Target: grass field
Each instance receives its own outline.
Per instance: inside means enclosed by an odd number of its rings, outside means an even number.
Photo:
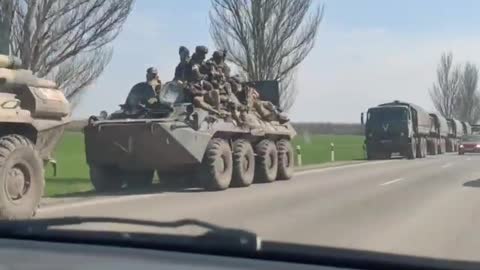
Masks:
[[[53,178],[53,171],[50,166],[46,171],[46,187],[45,196],[58,196],[75,192],[80,192],[87,191],[92,189],[88,174],[88,167],[85,160],[83,134],[75,132],[67,132],[58,146],[54,156],[57,161],[57,176]]]
[[[53,172],[50,167],[47,170],[46,191],[44,195],[50,197],[73,193],[89,191],[92,187],[89,180],[88,171],[88,167],[85,160],[83,136],[81,133],[73,132],[67,132],[59,145],[55,154],[58,165],[57,177],[53,177]],[[335,143],[335,157],[337,161],[352,160],[359,160],[364,159],[363,147],[363,136],[346,136],[324,135],[313,135],[308,137],[298,136],[295,140],[295,145],[300,145],[304,165],[318,164],[330,161],[330,143]]]

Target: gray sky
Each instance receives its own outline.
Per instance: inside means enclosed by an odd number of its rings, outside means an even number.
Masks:
[[[450,50],[454,53],[455,60],[460,62],[469,60],[477,64],[480,59],[479,16],[480,1],[452,1],[442,0],[420,1],[415,0],[397,1],[373,0],[325,0],[326,12],[315,47],[298,71],[297,84],[300,91],[295,104],[289,113],[294,121],[309,121],[358,122],[360,113],[370,107],[380,103],[397,99],[413,102],[429,110],[434,110],[428,92],[435,78],[436,66],[442,52]],[[113,43],[114,53],[112,61],[100,79],[87,92],[73,114],[76,119],[99,113],[103,108],[112,113],[123,102],[132,85],[144,79],[145,69],[150,66],[155,66],[159,69],[161,78],[164,82],[172,79],[175,66],[178,61],[178,48],[181,44],[191,48],[202,43],[213,49],[208,27],[209,0],[178,0],[172,1],[138,0],[136,5],[119,38]]]

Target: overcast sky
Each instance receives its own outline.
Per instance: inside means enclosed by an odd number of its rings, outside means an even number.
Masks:
[[[404,0],[400,1],[374,0],[325,0],[316,2],[325,4],[325,17],[314,49],[298,70],[297,83],[300,91],[294,106],[289,112],[293,121],[307,121],[358,122],[360,113],[370,107],[380,103],[397,99],[413,102],[429,110],[434,110],[428,92],[435,78],[436,66],[442,52],[452,51],[457,62],[471,61],[480,65],[480,15],[480,1],[468,0],[449,1],[445,0]],[[86,93],[74,113],[74,118],[83,118],[104,109],[111,112],[118,108],[118,104],[123,103],[132,85],[144,79],[146,67],[157,66],[163,82],[171,80],[178,60],[178,46],[185,45],[192,49],[199,44],[204,44],[214,50],[209,34],[208,14],[210,7],[210,0],[177,0],[171,1],[137,0],[134,9],[118,39],[112,44],[114,51],[113,59],[100,79]]]

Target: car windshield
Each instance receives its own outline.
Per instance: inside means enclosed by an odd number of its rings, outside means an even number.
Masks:
[[[464,136],[462,139],[463,142],[480,142],[480,135],[467,135],[469,136]]]
[[[284,0],[186,0],[178,1],[90,0],[0,0],[0,221],[56,219],[70,233],[72,228],[82,231],[123,232],[122,241],[138,241],[129,233],[140,232],[150,235],[207,235],[205,243],[208,252],[245,242],[238,235],[249,232],[266,241],[444,259],[480,262],[480,85],[480,1]],[[210,231],[234,233],[233,242],[229,237],[210,239]],[[292,254],[303,250],[288,248]],[[146,242],[161,239],[145,237]]]

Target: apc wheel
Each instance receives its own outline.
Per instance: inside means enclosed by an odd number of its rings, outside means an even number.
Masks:
[[[154,170],[148,170],[144,171],[132,171],[124,172],[124,175],[127,185],[128,188],[143,188],[151,186],[153,181]]]
[[[265,182],[267,183],[276,181],[278,170],[278,154],[276,146],[272,141],[266,139],[257,144],[256,149],[255,181],[260,182]]]
[[[290,141],[288,140],[281,140],[277,142],[278,160],[278,167],[277,180],[289,180],[293,177],[294,171],[294,151]]]
[[[255,169],[255,157],[253,149],[249,141],[243,140],[236,140],[233,146],[233,163],[232,186],[237,187],[246,187],[251,185],[253,181],[254,177]]]
[[[123,184],[121,171],[115,167],[111,166],[96,165],[92,164],[90,167],[90,174],[91,182],[94,188],[98,192],[109,192],[113,191],[120,190]]]
[[[228,188],[232,180],[232,174],[233,168],[232,163],[232,153],[231,149],[229,145],[225,140],[217,138],[212,139],[207,147],[202,163],[201,171],[202,179],[206,189],[211,190],[224,190]]]
[[[406,155],[408,159],[415,159],[417,155],[417,148],[416,144],[417,144],[415,139],[413,137],[410,145],[407,151]]]
[[[37,152],[34,148],[33,143],[25,137],[18,135],[10,135],[0,138],[0,218],[9,220],[30,218],[34,215],[43,194],[44,186],[44,174],[43,163]]]

